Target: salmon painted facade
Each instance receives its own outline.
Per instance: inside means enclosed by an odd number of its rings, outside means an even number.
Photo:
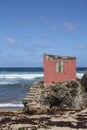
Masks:
[[[76,57],[63,56],[59,56],[53,55],[44,54],[44,85],[48,87],[49,86],[53,84],[53,83],[62,82],[63,82],[74,79],[75,81],[76,79]]]

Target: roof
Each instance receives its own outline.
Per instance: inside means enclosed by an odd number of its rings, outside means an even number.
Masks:
[[[45,54],[47,58],[45,59],[50,60],[76,60],[76,57],[64,56],[60,56],[48,54]]]

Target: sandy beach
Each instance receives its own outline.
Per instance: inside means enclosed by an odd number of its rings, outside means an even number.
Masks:
[[[61,110],[57,111],[56,115],[55,113],[50,114],[34,115],[27,114],[20,110],[18,111],[8,110],[10,111],[4,111],[0,110],[0,130],[46,130],[44,129],[51,130],[87,130],[87,109],[84,110],[79,112],[72,111],[66,110],[68,111]]]

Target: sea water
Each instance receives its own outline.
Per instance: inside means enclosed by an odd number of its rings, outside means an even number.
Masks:
[[[33,84],[38,81],[43,80],[43,68],[0,68],[0,107],[20,107],[24,106],[22,104],[22,100],[25,96],[32,84]]]
[[[32,84],[41,80],[43,80],[43,68],[0,68],[0,105],[1,109],[3,107],[23,107],[22,100],[25,96]],[[83,76],[85,70],[87,70],[87,68],[84,68],[80,67],[78,68],[77,69],[77,77],[80,78]]]

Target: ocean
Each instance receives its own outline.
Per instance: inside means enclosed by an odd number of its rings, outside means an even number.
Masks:
[[[23,107],[22,100],[25,96],[32,84],[33,84],[38,81],[43,80],[43,68],[0,68],[0,108],[6,107],[9,108],[15,107],[13,108],[19,108]],[[78,67],[77,70],[77,77],[80,78],[82,77],[84,73],[87,69],[86,67]]]

